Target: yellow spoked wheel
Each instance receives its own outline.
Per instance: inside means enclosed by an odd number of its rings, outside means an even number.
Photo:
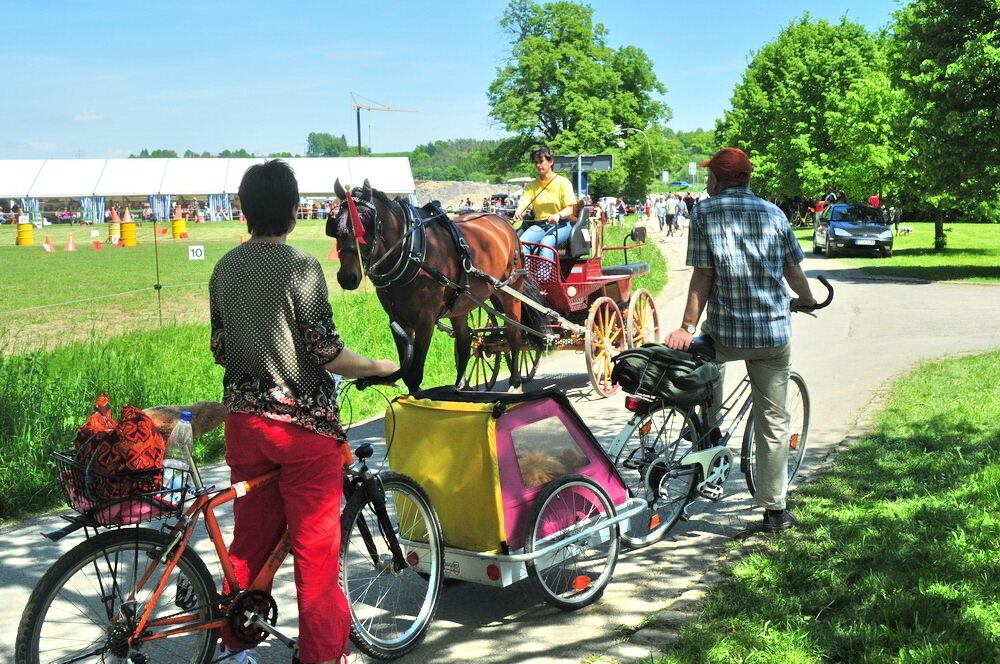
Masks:
[[[653,298],[646,289],[638,289],[632,293],[627,309],[626,320],[627,337],[629,344],[629,348],[637,348],[646,343],[655,343],[659,341],[658,315]]]
[[[604,396],[610,396],[618,391],[619,386],[613,382],[611,376],[612,366],[611,359],[627,348],[626,334],[620,309],[612,299],[607,297],[600,297],[590,306],[585,337],[585,355],[590,382],[598,393]]]
[[[471,337],[471,353],[465,374],[468,390],[489,391],[495,386],[500,369],[504,353],[497,350],[498,344],[502,343],[503,328],[499,325],[496,317],[482,308],[476,308],[468,314],[468,321]]]

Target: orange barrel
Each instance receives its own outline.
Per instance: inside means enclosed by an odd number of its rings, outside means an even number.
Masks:
[[[108,235],[107,242],[114,244],[120,240],[121,232],[121,222],[108,222]]]
[[[186,220],[182,218],[172,219],[171,221],[172,239],[182,239],[183,235],[187,232],[186,225]]]
[[[33,246],[34,244],[33,234],[34,226],[30,223],[18,223],[17,225],[16,246]]]
[[[121,240],[124,246],[129,247],[136,246],[137,240],[136,222],[121,222]]]

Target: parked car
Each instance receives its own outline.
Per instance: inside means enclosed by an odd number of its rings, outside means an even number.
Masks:
[[[892,257],[893,237],[891,227],[884,222],[881,211],[874,207],[848,204],[834,204],[826,207],[816,220],[813,237],[813,252],[817,254],[825,252],[829,258],[838,254],[855,253],[865,253],[875,256]]]
[[[677,187],[688,188],[692,186],[690,182],[684,181],[674,181],[667,184],[668,187]]]

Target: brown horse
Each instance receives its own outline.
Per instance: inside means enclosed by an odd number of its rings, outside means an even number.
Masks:
[[[327,224],[327,234],[336,238],[341,260],[337,276],[340,286],[347,290],[357,289],[365,276],[376,284],[378,297],[391,322],[399,322],[414,341],[411,365],[401,378],[411,393],[418,390],[423,378],[425,360],[437,321],[443,318],[450,319],[455,339],[456,387],[465,387],[465,371],[470,358],[471,340],[467,315],[479,305],[443,280],[467,289],[469,294],[482,301],[488,300],[496,310],[516,320],[522,320],[522,303],[512,296],[497,289],[488,280],[469,274],[453,236],[445,225],[451,223],[446,218],[414,226],[398,202],[371,187],[368,181],[348,194],[337,180],[334,191],[342,202],[338,213]],[[510,223],[495,214],[471,214],[454,219],[467,243],[471,265],[500,282],[508,280],[511,287],[523,291],[532,282],[514,271],[523,268],[523,257],[519,240]],[[512,325],[504,325],[504,334],[511,352],[508,357],[511,389],[518,389],[522,382],[516,361],[521,345],[521,331]],[[423,260],[407,264],[410,242],[416,232],[422,232],[426,241]],[[542,329],[541,321],[531,308],[524,306],[526,323],[535,329]],[[404,340],[395,338],[400,359],[404,357]]]

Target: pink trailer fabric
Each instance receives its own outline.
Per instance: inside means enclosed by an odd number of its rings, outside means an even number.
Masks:
[[[628,498],[627,491],[607,455],[576,415],[550,396],[518,405],[501,415],[496,426],[497,453],[507,539],[510,550],[517,550],[523,547],[536,501],[551,480],[569,474],[580,474],[590,477],[606,490],[614,506],[622,505]],[[571,524],[573,515],[566,515],[566,524],[551,524],[554,531]]]

